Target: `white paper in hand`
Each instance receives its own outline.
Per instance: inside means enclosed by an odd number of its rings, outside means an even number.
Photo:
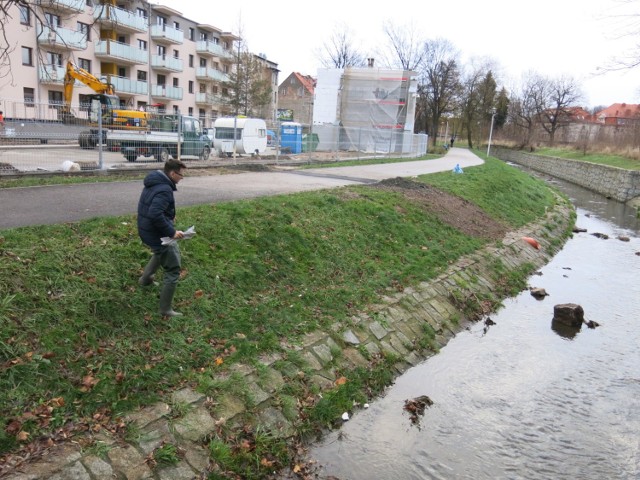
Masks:
[[[183,232],[183,236],[182,239],[189,239],[196,235],[195,227],[191,225],[187,230]],[[174,243],[178,240],[170,237],[161,237],[162,246],[163,245],[170,245]]]

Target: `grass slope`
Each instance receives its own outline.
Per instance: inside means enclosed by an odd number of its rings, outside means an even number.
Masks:
[[[208,372],[221,370],[238,361],[253,362],[259,354],[280,349],[282,338],[290,341],[307,332],[323,329],[373,303],[380,294],[433,278],[459,257],[479,249],[484,241],[458,232],[400,194],[363,186],[178,209],[178,223],[180,227],[196,226],[197,237],[182,243],[184,273],[176,295],[176,307],[187,316],[162,321],[157,314],[157,287],[140,288],[136,281],[150,253],[139,241],[133,216],[97,219],[72,224],[5,230],[0,238],[0,454],[10,452],[28,439],[100,413],[111,417],[156,400],[165,393],[187,383],[208,394],[216,394]],[[485,165],[466,169],[462,176],[447,172],[418,179],[468,199],[504,223],[516,228],[537,218],[554,202],[546,185],[492,158]]]

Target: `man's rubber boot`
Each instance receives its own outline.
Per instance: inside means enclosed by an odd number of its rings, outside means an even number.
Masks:
[[[160,306],[160,315],[167,317],[174,317],[183,316],[183,314],[175,311],[172,308],[172,302],[176,286],[175,284],[164,284],[160,293],[160,298],[159,302]]]
[[[159,256],[154,254],[150,259],[145,268],[142,275],[139,279],[139,285],[144,286],[149,286],[154,284],[155,273],[160,265],[160,260]]]

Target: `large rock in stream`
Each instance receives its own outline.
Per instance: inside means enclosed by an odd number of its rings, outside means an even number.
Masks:
[[[581,327],[584,320],[584,309],[579,305],[571,303],[559,304],[554,306],[554,315],[553,320],[572,327]]]

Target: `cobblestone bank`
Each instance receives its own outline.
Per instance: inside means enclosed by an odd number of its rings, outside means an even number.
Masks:
[[[502,148],[495,148],[491,151],[495,157],[505,161],[509,161],[553,176],[570,182],[622,202],[626,202],[640,196],[640,171],[634,171],[574,160],[530,154],[525,152]]]
[[[173,480],[205,478],[210,466],[208,451],[202,440],[215,430],[217,423],[224,421],[228,427],[250,420],[286,437],[294,435],[295,410],[283,408],[287,403],[283,388],[288,378],[298,373],[298,368],[281,361],[282,355],[262,358],[258,366],[234,365],[231,372],[214,380],[223,381],[233,378],[244,387],[244,394],[228,394],[220,398],[210,399],[188,388],[175,392],[163,402],[128,415],[127,419],[136,435],[125,443],[103,434],[96,436],[97,444],[104,448],[84,452],[74,443],[68,443],[54,448],[38,461],[19,466],[4,478],[12,480],[47,479],[51,480],[144,479]],[[461,259],[438,278],[380,299],[379,303],[345,324],[335,324],[330,331],[310,333],[296,344],[287,344],[287,348],[296,350],[306,363],[307,376],[322,389],[332,388],[337,378],[336,372],[368,365],[367,354],[390,353],[401,360],[395,365],[397,376],[434,353],[418,347],[428,326],[437,333],[436,342],[441,347],[466,325],[463,315],[452,301],[453,296],[458,298],[495,296],[500,276],[496,274],[496,263],[512,270],[528,263],[537,268],[545,264],[561,249],[568,230],[572,227],[573,209],[570,204],[561,204],[541,221],[506,235],[500,244],[491,245],[474,254]],[[164,443],[180,447],[185,454],[178,464],[162,467],[150,465],[145,459]],[[538,251],[521,239],[525,236],[535,238],[541,244]]]

